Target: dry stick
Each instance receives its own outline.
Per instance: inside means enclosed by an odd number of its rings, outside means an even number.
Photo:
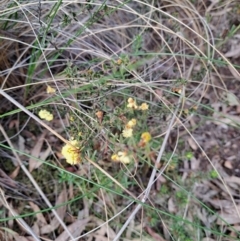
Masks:
[[[20,217],[19,217],[15,220],[34,238],[34,240],[38,241],[41,241],[35,233],[24,220]],[[3,204],[11,213],[14,217],[19,216],[9,205],[1,188],[0,187],[0,192],[2,199]]]
[[[28,177],[45,202],[52,211],[53,213],[56,217],[61,225],[71,238],[72,239],[74,239],[72,235],[65,224],[59,216],[56,211],[51,204],[34,179],[25,166],[24,166],[19,157],[15,151],[13,146],[7,135],[4,130],[2,126],[0,124],[0,129],[8,143],[12,150],[14,155],[16,158],[20,166],[24,172]],[[58,133],[48,126],[36,116],[29,111],[15,100],[1,89],[0,90],[0,94],[2,95],[14,104],[31,117],[38,122],[47,129],[66,143],[69,143],[65,139],[58,134]]]
[[[172,118],[165,136],[160,150],[152,172],[144,195],[142,199],[141,200],[142,203],[145,203],[147,199],[150,192],[151,188],[153,184],[154,178],[158,169],[159,163],[160,161],[166,146],[173,124],[179,108],[179,103],[174,113],[173,114]],[[139,203],[131,214],[128,219],[124,224],[116,236],[113,241],[117,241],[120,237],[123,232],[124,232],[128,225],[132,220],[140,209],[141,209],[142,205],[143,204]],[[179,102],[180,103],[182,99],[182,97],[181,95]]]

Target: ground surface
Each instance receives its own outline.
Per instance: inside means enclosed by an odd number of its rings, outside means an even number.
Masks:
[[[7,1],[8,7],[0,2],[0,83],[3,91],[0,96],[0,185],[1,197],[0,230],[1,240],[115,240],[126,220],[130,221],[119,240],[205,240],[240,240],[240,90],[239,58],[240,54],[240,6],[238,1],[173,1],[120,2],[110,1],[106,3],[91,1],[83,2]],[[74,139],[80,143],[75,150],[76,163],[66,163],[66,158],[62,153],[62,148],[67,141]],[[51,121],[40,121],[38,113],[43,109],[50,111],[54,117]],[[140,195],[149,184],[152,188],[144,205]],[[133,136],[125,137],[123,131],[130,130],[129,121],[134,119],[138,123],[133,125]],[[130,217],[140,201],[142,207],[135,216]],[[129,107],[129,97],[135,101],[139,108]],[[145,141],[141,134],[151,133],[151,140]],[[148,104],[148,110],[140,110],[141,104]],[[56,91],[50,94],[45,90],[50,86]],[[125,159],[112,160],[114,154],[120,159],[119,152]]]

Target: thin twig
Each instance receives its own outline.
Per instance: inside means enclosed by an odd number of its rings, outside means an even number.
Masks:
[[[38,19],[40,27],[42,28],[42,24],[41,20],[42,12],[41,0],[39,0],[38,7]]]

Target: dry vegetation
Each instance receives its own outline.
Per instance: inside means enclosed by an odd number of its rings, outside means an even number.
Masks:
[[[107,240],[186,241],[240,240],[240,151],[240,83],[239,63],[240,49],[240,3],[236,0],[202,0],[124,1],[64,1],[60,0],[50,1],[5,0],[0,2],[0,147],[0,221],[0,240],[50,240],[65,241],[70,240],[103,241]]]

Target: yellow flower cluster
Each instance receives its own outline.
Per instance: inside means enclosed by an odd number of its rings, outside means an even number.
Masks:
[[[45,110],[40,110],[38,114],[40,118],[48,121],[52,121],[53,119],[53,113],[52,115],[49,111]]]
[[[55,89],[48,85],[47,88],[46,92],[49,94],[55,93],[57,91]]]
[[[151,134],[148,132],[144,132],[143,134],[142,132],[141,139],[144,141],[142,142],[148,143],[151,139]]]
[[[133,132],[133,129],[131,128],[129,129],[124,129],[122,132],[123,137],[127,138],[132,136]]]
[[[126,129],[128,129],[132,128],[136,125],[137,121],[136,119],[131,119],[128,123],[127,122]]]
[[[148,132],[143,132],[141,136],[141,139],[139,143],[138,144],[139,147],[145,147],[147,143],[151,140],[151,134]]]
[[[128,101],[127,107],[130,108],[134,109],[138,109],[137,103],[136,102],[133,98],[129,98]]]
[[[72,165],[75,165],[81,162],[80,154],[79,143],[77,140],[69,140],[70,144],[67,144],[62,147],[62,151],[61,152],[64,157],[66,160],[66,162]]]
[[[131,159],[127,154],[127,152],[123,151],[125,152],[120,151],[116,154],[113,154],[111,157],[112,160],[116,162],[120,162],[125,164],[129,164],[131,160]]]
[[[137,121],[136,119],[131,119],[125,126],[124,130],[122,132],[123,137],[127,138],[132,136],[133,132],[133,127],[136,125]]]
[[[145,103],[143,103],[139,106],[139,110],[145,111],[143,110],[148,110],[149,106]]]
[[[129,108],[136,109],[144,111],[144,110],[148,110],[149,106],[145,103],[143,103],[139,106],[137,105],[136,100],[132,99],[134,98],[129,98],[128,101],[127,107]]]
[[[126,164],[130,163],[132,159],[128,154],[126,151],[120,151],[116,154],[115,152],[111,157],[112,161],[116,162],[120,162]],[[126,123],[122,132],[122,136],[126,138],[132,137],[134,128],[137,124],[137,119],[133,118]],[[141,110],[143,111],[148,109],[149,107],[146,103],[142,103],[139,107],[134,99],[129,97],[127,107],[136,110]],[[138,147],[145,147],[147,143],[151,140],[151,134],[148,132],[144,132],[141,134],[141,138],[138,144]],[[123,120],[125,123],[126,118],[125,116]]]

